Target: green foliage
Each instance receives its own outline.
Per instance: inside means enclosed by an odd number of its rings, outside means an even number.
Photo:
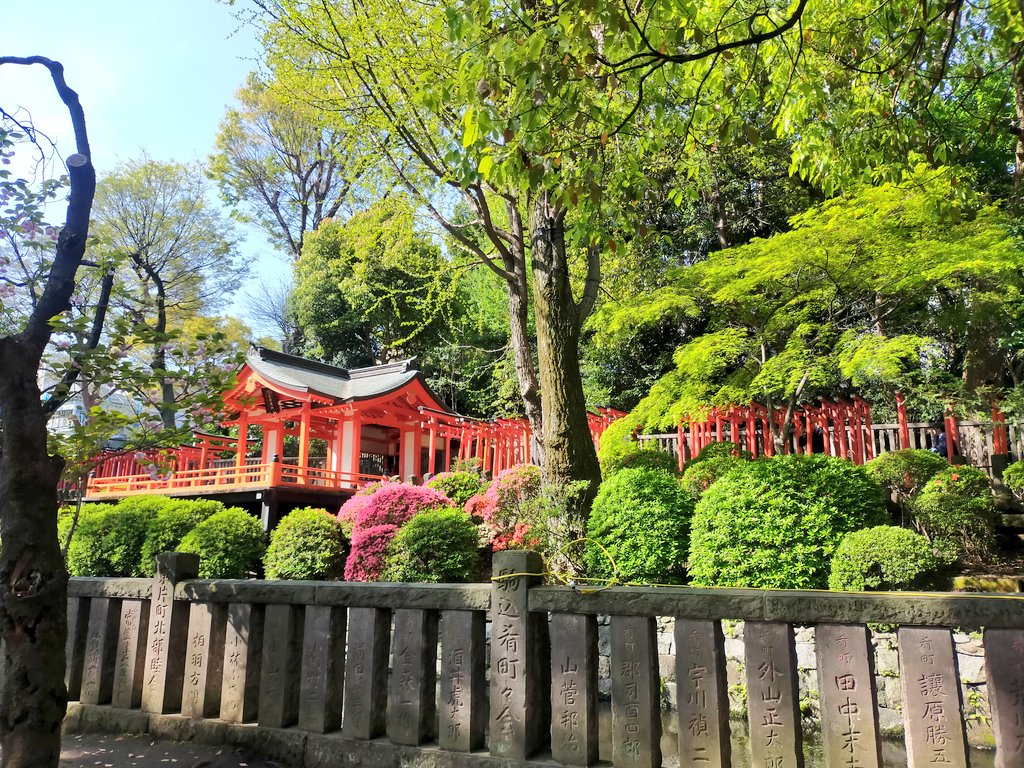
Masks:
[[[242,579],[259,568],[266,546],[265,537],[258,519],[239,508],[229,508],[213,515],[198,525],[183,538],[178,551],[197,553],[200,558],[199,578]]]
[[[981,470],[966,466],[952,466],[938,473],[929,481],[911,505],[915,526],[931,540],[948,552],[961,556],[988,557],[993,546],[995,508],[988,479]]]
[[[603,309],[597,324],[601,344],[614,344],[620,333],[632,332],[651,307],[680,316],[696,330],[674,355],[675,368],[656,382],[631,415],[633,422],[651,430],[671,428],[687,415],[703,414],[710,407],[757,401],[783,409],[790,402],[851,387],[934,389],[964,378],[1006,379],[1011,361],[989,329],[1018,326],[1024,304],[1024,255],[1014,239],[1011,218],[984,196],[966,191],[957,170],[918,167],[901,182],[863,188],[792,218],[792,231],[709,255],[706,260],[672,271],[664,288]]]
[[[749,453],[735,443],[730,441],[718,441],[704,446],[697,456],[688,463],[691,466],[696,463],[725,457],[740,458],[746,459],[750,458]]]
[[[637,448],[621,454],[602,466],[603,475],[607,478],[616,472],[629,468],[649,468],[662,470],[674,475],[679,475],[678,460],[676,456],[665,452],[653,446],[638,441],[632,444]]]
[[[417,514],[402,526],[389,546],[386,566],[382,577],[384,581],[449,583],[469,581],[479,568],[478,528],[464,511],[449,509],[437,509]]]
[[[868,471],[882,486],[888,493],[895,494],[900,504],[904,508],[924,487],[936,474],[950,467],[946,459],[930,451],[918,449],[904,449],[883,454],[868,462],[866,466]]]
[[[694,502],[672,474],[658,469],[640,467],[620,470],[604,481],[594,502],[587,528],[587,536],[598,544],[589,543],[585,555],[589,576],[613,578],[623,581],[645,581],[659,583],[676,583],[683,579],[689,542],[689,528]]]
[[[152,516],[156,513],[157,506],[142,499],[138,502],[126,505],[83,505],[75,532],[67,554],[68,572],[74,576],[142,577],[152,574],[144,571],[139,561],[139,553],[144,543]]]
[[[741,463],[710,487],[696,506],[691,531],[689,570],[693,585],[771,588],[826,588],[829,562],[842,537],[849,532],[885,522],[880,488],[863,467],[841,459],[822,456],[790,456]]]
[[[118,508],[122,508],[126,505],[138,504],[144,499],[153,506],[145,541],[143,542],[139,564],[140,571],[145,575],[151,575],[155,569],[155,559],[158,554],[175,551],[184,537],[199,524],[214,514],[225,509],[224,505],[218,501],[202,499],[191,500],[157,496],[148,497],[130,497],[120,502]]]
[[[1002,479],[1005,485],[1018,500],[1024,501],[1024,461],[1019,461],[1010,465],[1004,470]]]
[[[883,525],[849,533],[843,538],[832,557],[828,585],[829,589],[840,591],[863,591],[876,590],[889,591],[918,589],[928,586],[928,579],[940,568],[940,562],[933,552],[930,542],[923,536],[905,528]]]
[[[641,426],[641,422],[634,418],[632,414],[628,415],[612,422],[600,436],[598,448],[598,458],[603,472],[607,472],[607,467],[613,466],[625,456],[640,449],[639,444],[633,439],[634,431]]]
[[[468,500],[472,497],[483,492],[487,486],[480,473],[465,471],[442,472],[427,482],[427,486],[443,493],[455,503],[459,508],[463,508]]]
[[[345,367],[369,366],[381,360],[414,355],[433,344],[440,329],[443,310],[455,287],[450,270],[444,268],[439,247],[414,228],[414,209],[409,199],[397,194],[344,221],[329,221],[307,237],[300,259],[296,262],[293,300],[298,322],[306,335],[307,353]]]
[[[728,454],[713,456],[690,463],[684,470],[681,480],[682,485],[695,500],[699,500],[712,484],[725,475],[746,459]]]
[[[266,579],[334,580],[343,577],[347,549],[347,540],[337,516],[316,508],[301,508],[293,511],[284,517],[270,535],[270,542],[263,559]]]

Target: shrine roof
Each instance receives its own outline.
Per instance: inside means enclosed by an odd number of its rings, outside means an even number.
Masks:
[[[421,373],[412,366],[414,359],[356,369],[346,369],[253,345],[247,354],[247,364],[267,380],[292,390],[305,391],[341,402],[364,400],[395,392],[417,379],[422,379]]]

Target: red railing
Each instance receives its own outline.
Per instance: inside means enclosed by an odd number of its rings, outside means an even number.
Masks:
[[[283,486],[288,487],[300,486],[328,490],[353,490],[368,483],[382,480],[382,476],[297,466],[275,462],[179,470],[171,470],[165,474],[147,473],[107,477],[92,477],[88,482],[86,496],[91,499],[108,496],[117,497],[136,494],[163,493],[193,489],[206,491],[227,490],[242,490]]]

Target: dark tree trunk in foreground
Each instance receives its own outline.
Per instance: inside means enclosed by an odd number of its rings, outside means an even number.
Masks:
[[[38,304],[20,332],[0,339],[0,410],[4,416],[0,442],[0,535],[3,545],[0,555],[0,634],[4,642],[3,665],[4,685],[0,695],[0,739],[4,768],[57,768],[60,750],[60,729],[66,708],[67,691],[64,683],[67,595],[67,575],[56,532],[56,488],[64,461],[47,453],[46,420],[56,405],[41,402],[37,379],[40,360],[51,335],[50,319],[69,308],[77,271],[84,255],[95,185],[83,113],[77,93],[65,85],[61,64],[41,57],[0,57],[0,64],[39,65],[48,67],[60,98],[69,109],[78,151],[67,159],[71,187],[65,224],[57,242],[54,260]]]
[[[581,501],[588,510],[600,479],[600,471],[589,427],[579,362],[579,343],[582,324],[592,307],[598,279],[598,253],[592,252],[590,256],[587,283],[579,303],[574,299],[564,244],[564,210],[555,205],[546,191],[532,201],[530,209],[530,233],[539,366],[543,412],[544,476],[547,481],[562,484],[579,480],[589,483],[589,489]]]

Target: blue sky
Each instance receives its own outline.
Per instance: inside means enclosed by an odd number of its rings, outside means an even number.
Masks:
[[[204,159],[212,151],[218,125],[247,73],[256,68],[259,49],[257,34],[234,18],[234,9],[216,0],[39,0],[32,2],[0,1],[0,55],[43,55],[63,62],[68,83],[79,92],[86,114],[94,163],[101,175],[122,160],[136,157],[144,151],[156,160],[185,162]],[[0,102],[6,109],[16,104],[30,111],[34,123],[56,140],[62,154],[70,154],[73,146],[66,112],[57,98],[45,69],[4,66],[0,68]],[[274,281],[288,270],[257,230],[247,229],[242,251],[254,267],[250,287],[264,275]],[[237,300],[233,312],[243,314]]]

